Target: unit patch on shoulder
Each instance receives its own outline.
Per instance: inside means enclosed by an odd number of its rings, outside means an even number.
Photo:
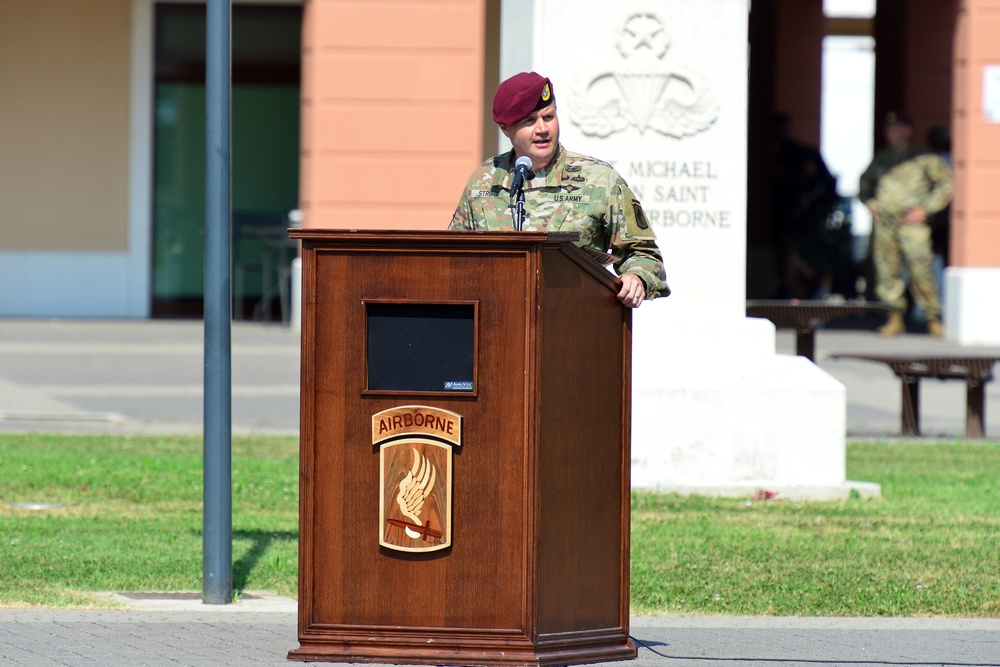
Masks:
[[[637,227],[644,230],[649,229],[649,224],[641,205],[638,199],[633,199],[631,203],[634,211],[634,214]]]

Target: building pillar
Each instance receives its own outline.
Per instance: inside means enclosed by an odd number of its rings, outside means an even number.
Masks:
[[[955,34],[953,108],[953,155],[955,190],[952,206],[950,264],[945,274],[944,320],[948,339],[966,345],[1000,345],[1000,198],[1000,190],[996,187],[1000,174],[1000,106],[1000,41],[995,39],[1000,30],[1000,0],[961,0]]]
[[[663,254],[673,295],[644,304],[633,316],[632,486],[685,493],[746,496],[762,489],[780,492],[782,497],[843,498],[854,488],[865,494],[877,493],[877,487],[845,480],[845,387],[802,356],[775,355],[775,327],[767,320],[746,318],[747,74],[748,0],[624,0],[611,6],[603,0],[578,0],[570,6],[560,0],[534,0],[532,68],[553,80],[558,105],[562,142],[567,150],[589,154],[613,164],[642,202]],[[516,49],[519,36],[503,35],[502,48]]]

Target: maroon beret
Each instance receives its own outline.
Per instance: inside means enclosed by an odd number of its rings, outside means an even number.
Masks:
[[[902,111],[891,111],[886,114],[885,123],[886,125],[890,125],[894,124],[912,126],[913,122],[912,118],[906,113]]]
[[[534,72],[522,72],[511,77],[501,83],[496,91],[493,102],[493,120],[500,125],[512,125],[524,119],[534,111],[545,107],[555,102],[553,87],[549,79]]]

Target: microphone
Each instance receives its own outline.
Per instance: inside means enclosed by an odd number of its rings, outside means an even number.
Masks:
[[[526,179],[533,178],[532,166],[532,162],[530,158],[526,156],[521,156],[515,161],[514,174],[510,192],[513,199],[522,189]]]

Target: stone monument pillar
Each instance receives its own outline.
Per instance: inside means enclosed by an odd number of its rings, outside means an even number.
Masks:
[[[610,161],[634,189],[658,237],[673,295],[644,304],[634,316],[632,487],[727,495],[776,490],[781,496],[821,498],[847,495],[852,487],[869,494],[873,488],[845,481],[845,388],[805,358],[775,354],[774,327],[769,321],[745,318],[747,135],[748,0],[574,0],[507,0],[502,39],[502,78],[529,68],[553,79],[564,147]]]

